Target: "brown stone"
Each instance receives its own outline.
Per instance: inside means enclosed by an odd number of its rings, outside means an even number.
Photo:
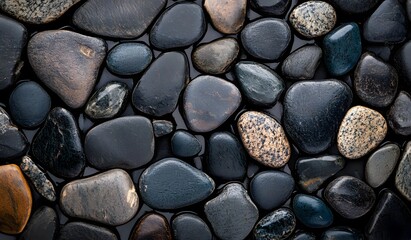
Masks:
[[[172,240],[172,237],[170,228],[166,218],[159,214],[154,213],[150,213],[143,216],[138,222],[134,228],[131,235],[130,240],[137,240],[141,239],[150,240]]]
[[[0,232],[11,234],[17,234],[22,232],[30,216],[32,205],[32,197],[30,189],[19,167],[14,164],[0,166]]]
[[[219,32],[226,34],[235,34],[239,32],[242,28],[245,20],[247,0],[204,0],[204,6],[210,17],[213,25]]]

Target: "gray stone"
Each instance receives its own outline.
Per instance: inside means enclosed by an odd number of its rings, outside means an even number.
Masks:
[[[172,227],[174,235],[174,239],[179,240],[212,240],[213,238],[211,231],[206,223],[198,216],[194,214],[190,213],[183,213],[180,214],[172,220]]]
[[[411,201],[411,173],[410,175],[411,169],[411,141],[409,142],[408,142],[404,150],[403,151],[401,159],[399,164],[397,170],[395,177],[395,185],[398,190],[407,200]]]
[[[104,240],[118,240],[117,235],[113,231],[103,227],[83,222],[68,222],[60,229],[59,233],[58,240],[76,240],[80,239],[85,240],[95,240],[99,239]]]
[[[393,129],[395,133],[400,135],[407,136],[411,135],[411,97],[406,91],[401,91],[388,112],[387,117],[388,123],[391,129]]]
[[[174,131],[174,125],[171,121],[163,120],[153,120],[152,125],[153,123],[153,129],[155,137],[161,137],[169,134]]]
[[[367,182],[371,187],[376,188],[380,186],[385,183],[390,176],[396,166],[401,153],[400,149],[397,144],[387,144],[380,148],[376,151],[369,157],[365,167],[365,177]]]
[[[306,45],[291,53],[282,63],[282,72],[285,77],[289,79],[302,80],[311,79],[313,78],[322,58],[322,49],[315,45]]]
[[[19,131],[19,129],[11,122],[10,118],[5,110],[0,106],[0,159],[11,159],[19,157],[25,154],[29,145],[27,139],[23,133]]]

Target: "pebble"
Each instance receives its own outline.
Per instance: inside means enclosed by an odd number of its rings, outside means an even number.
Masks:
[[[198,216],[194,214],[190,213],[182,213],[175,217],[172,221],[172,226],[174,238],[177,240],[212,240],[213,238],[211,231],[206,223]]]
[[[271,171],[264,171],[259,173],[253,177],[250,183],[250,193],[251,197],[259,208],[264,210],[271,211],[279,207],[285,203],[290,197],[294,190],[295,184],[293,177],[285,172],[279,171],[269,170]]]
[[[29,219],[32,207],[32,197],[30,188],[23,175],[23,174],[18,166],[14,164],[9,164],[0,166],[0,232],[8,234],[17,234],[22,232],[26,225]]]
[[[237,109],[240,105],[242,99],[241,94],[237,87],[233,84],[220,78],[208,75],[204,75],[196,78],[189,83],[184,92],[183,101],[184,114],[187,125],[190,130],[197,132],[209,132],[214,130],[223,124]]]
[[[215,188],[215,184],[213,180],[203,172],[180,160],[175,158],[165,158],[153,164],[144,170],[139,181],[139,192],[145,204],[155,209],[176,209],[188,206],[201,202],[212,194]]]
[[[135,108],[144,113],[152,116],[159,117],[172,113],[176,108],[181,93],[189,78],[188,74],[189,70],[187,58],[182,52],[166,52],[158,57],[150,66],[138,82],[135,87],[132,94],[132,102]]]
[[[395,68],[397,69],[401,83],[403,83],[405,90],[406,88],[408,92],[411,92],[411,61],[409,61],[409,57],[411,54],[411,41],[408,41],[403,45],[394,53],[393,58],[393,63]]]
[[[387,124],[383,116],[378,112],[372,109],[362,106],[353,106],[346,114],[340,126],[337,138],[337,144],[339,152],[345,157],[351,159],[357,159],[366,155],[380,144],[386,136],[387,130]]]
[[[307,38],[314,38],[322,36],[326,34],[331,31],[334,27],[336,23],[337,19],[336,11],[329,3],[322,1],[308,1],[303,3],[296,6],[290,14],[289,19],[291,26],[300,34]]]
[[[324,192],[324,196],[326,200],[333,209],[339,214],[343,217],[347,219],[355,219],[361,217],[370,211],[375,203],[376,197],[373,189],[364,182],[357,178],[349,176],[344,176],[337,178],[330,183],[329,183]]]
[[[333,223],[333,214],[329,207],[320,199],[316,197],[304,194],[297,194],[294,198],[292,204],[293,208],[293,212],[295,213],[297,219],[304,225],[310,228],[325,228],[329,226]]]
[[[43,197],[52,202],[56,201],[56,193],[54,187],[52,183],[48,178],[46,174],[38,167],[36,165],[28,156],[24,156],[20,165],[20,167],[24,174],[30,179],[33,184],[35,188]]]
[[[250,233],[258,219],[259,214],[258,209],[252,201],[243,186],[237,183],[231,183],[226,185],[216,197],[210,200],[205,204],[204,209],[205,214],[212,227],[213,230],[217,237],[222,240],[243,239]]]
[[[384,0],[379,6],[372,14],[364,23],[363,28],[363,35],[365,40],[374,43],[379,43],[392,44],[399,43],[405,40],[407,35],[407,18],[406,13],[400,2],[397,0]]]
[[[12,19],[2,15],[0,15],[0,58],[4,60],[0,62],[0,90],[8,88],[14,83],[21,70],[23,66],[22,56],[27,40],[27,36],[28,34],[26,28],[20,23]],[[13,0],[8,1],[0,1],[0,9],[4,9],[4,4],[14,4]]]
[[[251,0],[250,3],[252,8],[263,15],[274,16],[284,15],[288,10],[290,6],[291,2],[290,0],[277,0],[273,1],[269,0]]]
[[[202,44],[195,48],[192,54],[192,61],[194,65],[198,70],[207,74],[222,74],[228,71],[233,63],[237,58],[239,54],[240,48],[235,38],[221,38],[208,43]]]
[[[195,156],[201,151],[202,147],[199,141],[195,136],[190,133],[186,131],[181,130],[177,130],[173,135],[171,139],[171,147],[173,154],[177,156],[178,157],[193,157]]]
[[[351,90],[344,82],[337,80],[332,79],[328,80],[321,80],[303,81],[293,84],[288,90],[284,98],[284,112],[283,116],[284,122],[284,127],[289,136],[294,141],[298,148],[307,153],[312,154],[316,154],[322,152],[331,146],[335,139],[339,125],[345,113],[350,107],[353,97]]]
[[[298,159],[295,165],[296,173],[299,187],[305,191],[309,193],[313,193],[319,189],[323,184],[325,182],[345,167],[345,161],[343,157],[336,155],[325,155],[323,156],[302,158]]]
[[[236,64],[234,69],[235,75],[238,81],[243,94],[251,103],[258,106],[267,107],[271,107],[275,105],[277,101],[285,90],[285,85],[281,77],[268,67],[264,65],[255,62],[247,61],[241,61]]]
[[[401,153],[400,149],[397,144],[387,144],[380,148],[376,151],[369,157],[365,167],[365,177],[366,181],[371,187],[376,188],[380,187],[381,185],[385,183],[390,176],[396,166]]]
[[[86,103],[88,98],[96,83],[100,67],[105,57],[107,48],[105,42],[100,39],[65,30],[50,30],[37,33],[31,38],[28,44],[27,54],[29,62],[38,78],[51,90],[57,94],[70,108],[80,108]]]
[[[323,240],[362,240],[364,239],[361,233],[358,231],[348,227],[334,227],[327,230],[321,235],[320,239]]]
[[[277,168],[283,167],[287,163],[290,158],[291,152],[290,145],[282,127],[277,121],[269,116],[259,112],[253,111],[247,111],[242,114],[238,120],[237,125],[242,142],[249,155],[258,162],[268,167]]]
[[[46,206],[42,206],[36,210],[32,215],[25,228],[23,232],[18,239],[21,240],[33,240],[31,239],[53,240],[55,235],[57,231],[57,228],[59,224],[58,217],[56,212],[53,208]]]
[[[51,172],[54,176],[65,178],[73,178],[79,176],[84,169],[86,160],[82,144],[80,137],[80,133],[76,122],[72,114],[64,108],[57,107],[51,110],[42,128],[37,133],[34,138],[31,146],[31,150],[35,161],[46,170]]]
[[[83,222],[69,222],[64,225],[60,230],[59,235],[57,239],[60,240],[76,240],[80,239],[87,240],[101,239],[108,240],[118,240],[118,238],[114,232],[106,228],[99,226]]]
[[[409,201],[411,201],[411,177],[410,173],[411,169],[411,141],[409,142],[408,142],[403,151],[402,156],[400,162],[396,171],[395,180],[395,185],[399,192]]]
[[[297,230],[295,234],[293,234],[290,238],[290,240],[315,240],[317,239],[315,235],[312,233],[299,230]]]
[[[0,106],[0,159],[3,160],[14,159],[24,155],[26,152],[29,146],[27,139],[23,133],[12,123],[6,111]]]
[[[153,120],[152,125],[153,123],[153,129],[155,138],[156,137],[161,137],[169,134],[173,132],[174,130],[174,125],[171,121],[165,120]]]
[[[214,132],[210,137],[208,143],[206,165],[209,174],[214,177],[226,181],[239,180],[243,180],[246,174],[247,170],[247,160],[245,151],[242,145],[235,135],[228,132]]]
[[[114,119],[103,123],[91,129],[86,136],[84,146],[86,155],[89,163],[95,168],[105,170],[114,168],[133,169],[140,167],[148,163],[153,158],[155,147],[155,142],[152,125],[149,119],[141,116],[128,116]]]
[[[11,116],[16,124],[25,128],[34,128],[40,125],[46,118],[51,107],[51,100],[48,94],[40,85],[33,81],[27,81],[18,85],[14,89],[9,98],[9,104],[10,112]]]
[[[284,53],[287,49],[292,39],[291,31],[288,25],[284,20],[275,18],[262,18],[247,24],[241,33],[241,42],[246,52],[252,56],[259,59],[271,61],[275,61],[279,59]],[[266,36],[276,36],[271,38],[267,38]]]
[[[280,208],[270,213],[261,219],[256,225],[254,229],[254,236],[256,240],[280,240],[287,239],[291,235],[294,230],[296,226],[296,219],[294,213],[290,209],[286,208]]]
[[[220,32],[224,34],[235,34],[239,32],[242,28],[246,17],[247,0],[228,0],[224,1],[218,0],[204,0],[204,7],[207,12],[214,27]]]
[[[138,42],[124,42],[126,43],[121,43],[112,48],[108,54],[106,60],[107,68],[112,72],[119,75],[128,76],[134,75],[139,73],[145,70],[150,64],[153,58],[152,50],[144,43]]]
[[[330,2],[336,6],[343,11],[350,14],[362,14],[367,12],[375,7],[381,0],[331,0]]]
[[[73,16],[73,23],[78,27],[94,34],[112,38],[124,38],[128,39],[132,38],[136,38],[143,34],[157,16],[166,5],[167,1],[165,0],[152,0],[148,1],[144,0],[88,0],[81,6],[76,11]]]
[[[404,91],[401,91],[398,95],[393,104],[388,112],[387,116],[387,120],[389,125],[391,129],[393,129],[395,133],[400,135],[407,136],[411,135],[411,95]]]
[[[306,45],[291,53],[283,62],[281,67],[283,75],[288,79],[301,80],[305,80],[313,78],[317,69],[320,64],[320,61],[322,57],[322,49],[315,45]]]
[[[200,40],[206,31],[207,26],[204,13],[201,7],[195,3],[187,2],[177,3],[166,9],[157,20],[150,32],[150,43],[156,48],[163,50],[178,48],[185,48]]]
[[[154,213],[148,213],[141,218],[133,229],[129,240],[149,239],[168,240],[172,240],[172,236],[170,227],[166,218],[160,214]]]
[[[360,30],[356,23],[351,22],[343,24],[336,28],[324,37],[323,41],[324,61],[326,67],[329,73],[334,76],[340,76],[346,74],[354,68],[360,58],[362,49]]]
[[[354,74],[354,88],[357,95],[361,100],[370,105],[376,107],[386,107],[390,105],[396,96],[398,85],[398,75],[395,69],[390,65],[386,63],[371,53],[367,52],[364,53],[359,61]]]
[[[128,173],[119,169],[113,169],[90,177],[72,181],[65,185],[61,191],[60,198],[60,207],[68,216],[97,222],[112,226],[122,225],[132,219],[137,212],[139,205],[139,199],[132,180]]]

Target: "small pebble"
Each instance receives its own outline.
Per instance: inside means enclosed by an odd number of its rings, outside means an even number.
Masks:
[[[202,147],[198,139],[190,133],[186,131],[179,130],[174,133],[174,134],[171,139],[171,147],[173,154],[177,156],[178,157],[193,157],[195,156],[201,151]]]
[[[364,239],[361,233],[358,231],[348,227],[334,227],[327,230],[321,235],[320,240],[362,240]]]
[[[26,152],[29,146],[27,139],[23,133],[11,122],[10,118],[5,110],[0,106],[0,127],[1,131],[0,138],[0,160],[14,159],[24,155]]]
[[[169,134],[173,132],[174,130],[174,125],[171,121],[165,120],[153,120],[152,125],[153,123],[153,129],[155,137],[161,137]]]
[[[172,236],[170,227],[166,218],[160,214],[154,213],[148,213],[141,218],[137,223],[132,232],[129,240],[151,239],[166,240],[172,240]]]
[[[211,231],[207,224],[198,216],[194,214],[190,213],[182,213],[175,217],[172,221],[172,227],[175,240],[212,240],[213,236]]]
[[[270,213],[261,219],[256,225],[254,229],[254,236],[256,240],[281,240],[286,239],[291,235],[294,230],[296,226],[296,219],[294,213],[290,209],[286,208],[280,208]]]
[[[315,45],[306,45],[291,53],[287,58],[283,61],[281,69],[284,76],[289,79],[298,80],[305,80],[313,78],[317,69],[320,64],[320,61],[322,57],[322,49]]]
[[[399,192],[409,201],[411,201],[411,174],[409,174],[411,170],[411,141],[409,142],[408,142],[403,151],[402,156],[400,160],[400,162],[396,171],[395,180],[395,185]]]
[[[340,9],[347,13],[352,14],[362,14],[367,12],[375,7],[382,0],[331,0],[330,2],[337,6]]]
[[[376,188],[380,187],[381,185],[385,183],[390,176],[396,166],[401,153],[400,149],[397,144],[387,144],[380,148],[376,151],[369,157],[365,167],[365,177],[366,181],[371,187]]]
[[[399,76],[400,82],[408,92],[411,92],[411,61],[409,61],[409,57],[411,53],[411,41],[408,41],[403,45],[394,53],[393,60],[393,64],[396,69],[397,69]]]
[[[302,194],[297,194],[294,198],[292,204],[294,212],[298,220],[306,226],[310,228],[324,228],[330,226],[333,222],[333,216],[332,212],[328,206],[320,199],[316,197],[308,195]]]
[[[118,240],[118,238],[114,232],[110,230],[103,227],[83,222],[69,222],[62,227],[59,232],[58,240],[75,240],[82,239],[86,240],[91,239],[89,240],[95,239],[114,240]]]
[[[55,236],[58,231],[59,221],[56,211],[52,208],[47,206],[42,206],[36,210],[32,215],[25,228],[23,232],[18,239],[21,240],[33,240],[37,239],[48,240],[53,240]]]
[[[228,0],[224,1],[218,0],[204,0],[204,7],[207,12],[214,27],[220,32],[224,34],[235,34],[239,32],[242,28],[246,17],[247,4],[248,0]]]
[[[290,6],[291,2],[290,0],[277,0],[273,1],[269,0],[251,0],[250,3],[252,8],[259,12],[263,15],[273,16],[277,16],[285,14],[288,10]]]

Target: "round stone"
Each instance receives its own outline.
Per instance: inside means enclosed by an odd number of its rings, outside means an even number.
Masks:
[[[175,240],[212,240],[213,236],[207,224],[198,216],[194,214],[190,213],[182,213],[175,217],[172,221],[172,227]]]
[[[284,76],[289,79],[300,80],[312,79],[314,76],[317,69],[320,64],[320,61],[322,57],[322,49],[315,45],[306,45],[291,53],[287,58],[283,61],[281,69]]]
[[[167,240],[172,240],[171,230],[167,220],[164,216],[156,213],[148,213],[141,218],[137,223],[132,231],[131,235],[129,240],[150,239]]]
[[[201,151],[202,147],[198,139],[194,136],[188,132],[180,130],[179,130],[174,133],[174,134],[171,139],[171,147],[173,154],[177,156],[178,157],[193,157],[199,153]]]
[[[294,230],[296,226],[296,219],[294,213],[290,209],[286,208],[280,208],[270,213],[261,219],[256,225],[254,229],[254,236],[256,240],[264,240],[268,239],[273,240],[281,240],[286,239],[291,235]]]
[[[400,135],[407,136],[411,135],[411,95],[404,91],[401,91],[398,95],[393,104],[388,112],[387,117],[388,123],[390,127],[395,133]]]
[[[316,197],[308,195],[302,194],[297,194],[294,198],[292,204],[294,212],[298,220],[306,226],[310,228],[324,228],[330,226],[333,222],[333,216],[332,212],[324,202],[320,199]]]
[[[172,122],[165,120],[155,120],[151,123],[153,124],[153,129],[155,137],[161,137],[169,134],[174,131],[174,125]]]
[[[235,34],[239,32],[243,26],[246,16],[247,4],[247,0],[230,0],[226,1],[214,0],[204,0],[204,7],[210,17],[212,23],[215,28],[220,32],[224,34]]]
[[[376,151],[369,157],[365,167],[365,177],[367,182],[371,187],[376,188],[380,186],[385,183],[390,176],[396,166],[401,153],[400,149],[397,144],[387,144],[380,148]]]

